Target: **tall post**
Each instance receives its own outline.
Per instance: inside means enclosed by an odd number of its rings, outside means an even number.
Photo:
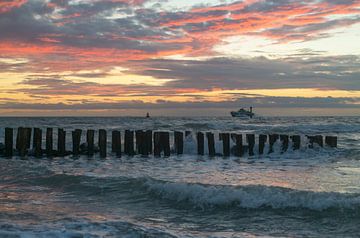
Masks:
[[[160,157],[161,155],[161,150],[162,150],[160,138],[160,132],[154,132],[153,138],[154,144],[154,156],[156,157]]]
[[[87,155],[90,157],[94,155],[94,139],[95,131],[92,129],[88,129],[87,132],[86,136],[87,150]]]
[[[255,135],[253,134],[246,134],[246,138],[248,145],[249,156],[253,156],[254,154],[255,139]]]
[[[58,156],[62,157],[65,156],[66,150],[66,131],[65,133],[64,129],[60,128],[58,130]]]
[[[80,154],[80,146],[82,130],[81,129],[77,129],[73,131],[72,132],[73,151],[73,155],[76,156]]]
[[[124,153],[129,156],[133,156],[135,154],[134,149],[134,131],[126,130],[125,130],[124,147]]]
[[[219,141],[220,139],[223,143],[223,156],[227,156],[226,157],[230,156],[230,134],[228,133],[220,133],[219,136]]]
[[[28,142],[30,139],[28,140],[29,135],[28,130],[27,128],[20,127],[18,128],[17,137],[17,143],[16,148],[17,146],[19,154],[22,158],[23,157],[26,155],[27,155],[28,147]]]
[[[301,139],[300,135],[292,135],[291,137],[293,150],[299,150],[301,145]]]
[[[34,152],[36,157],[41,157],[42,155],[42,130],[38,128],[34,128],[33,145]]]
[[[235,145],[233,149],[233,154],[238,157],[240,157],[242,156],[244,152],[242,151],[244,151],[243,147],[242,134],[240,134],[232,133],[231,136],[232,141],[236,144]]]
[[[46,155],[48,156],[52,156],[53,154],[53,129],[51,128],[47,128],[46,133]]]
[[[105,158],[107,154],[107,137],[106,130],[102,129],[100,129],[99,132],[99,137],[98,144],[100,152],[100,156],[101,158]]]
[[[210,157],[216,156],[215,155],[215,141],[214,134],[211,132],[207,132],[206,135],[208,143],[208,153]]]
[[[8,157],[12,157],[13,155],[13,128],[5,128],[5,156]]]
[[[280,135],[280,140],[282,143],[282,152],[286,152],[288,150],[289,142],[289,136],[287,135]]]
[[[184,142],[184,133],[179,131],[175,131],[174,134],[174,143],[175,153],[178,155],[183,154]]]
[[[267,140],[267,135],[261,134],[259,136],[259,155],[261,155],[265,152],[264,151],[265,144]]]
[[[112,132],[112,152],[116,154],[117,157],[121,157],[121,135],[120,131],[115,130],[113,131]]]
[[[197,147],[198,155],[204,155],[204,133],[200,132],[197,132]]]
[[[146,140],[148,152],[148,154],[152,154],[152,130],[147,130],[145,133]]]
[[[277,134],[273,134],[269,135],[269,152],[268,152],[269,154],[274,152],[274,148],[273,147],[276,142],[279,138],[279,135]]]

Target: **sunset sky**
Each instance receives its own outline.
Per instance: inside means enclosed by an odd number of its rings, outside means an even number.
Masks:
[[[253,105],[259,114],[270,115],[360,115],[360,0],[354,0],[204,0],[12,0],[0,0],[0,115],[6,116],[29,115],[47,116],[97,115],[108,116],[143,115],[148,111],[153,115],[229,115],[229,111]]]

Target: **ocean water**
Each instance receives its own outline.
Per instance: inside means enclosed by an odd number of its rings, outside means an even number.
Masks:
[[[281,153],[278,144],[274,154],[224,158],[220,157],[196,156],[196,143],[192,137],[186,138],[184,155],[165,158],[143,158],[139,156],[117,158],[110,155],[104,160],[97,157],[34,158],[21,159],[15,157],[11,159],[0,158],[0,237],[174,237],[360,237],[360,117],[268,117],[243,120],[228,117],[218,118],[139,118],[121,117],[117,118],[0,118],[0,142],[3,142],[4,128],[17,126],[65,128],[67,132],[68,150],[71,143],[70,130],[75,129],[107,129],[109,136],[112,129],[146,129],[161,130],[228,131],[260,133],[317,134],[338,136],[338,148],[307,148],[304,141],[300,150]],[[221,144],[217,142],[216,150],[221,152]]]

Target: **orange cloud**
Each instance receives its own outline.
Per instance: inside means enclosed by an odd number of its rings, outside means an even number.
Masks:
[[[17,8],[20,7],[28,1],[26,0],[5,0],[0,2],[0,14],[3,13],[11,11],[13,8]]]

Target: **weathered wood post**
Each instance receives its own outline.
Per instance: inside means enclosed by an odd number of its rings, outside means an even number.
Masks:
[[[17,151],[20,151],[22,145],[21,145],[22,143],[21,138],[22,140],[22,135],[21,135],[23,132],[23,127],[18,127],[17,132],[16,140],[16,144],[15,146]]]
[[[183,154],[184,142],[184,133],[179,131],[175,131],[174,134],[174,143],[175,153],[178,155]]]
[[[148,152],[148,154],[152,154],[152,130],[147,130],[145,133],[146,140]]]
[[[161,147],[160,136],[160,132],[154,132],[153,136],[154,146],[154,155],[155,157],[159,157],[161,156],[161,152],[162,148]]]
[[[37,157],[41,157],[42,155],[42,130],[38,128],[34,128],[33,144],[34,154]]]
[[[5,128],[5,156],[8,157],[12,157],[13,155],[13,128]]]
[[[265,144],[267,140],[267,135],[263,134],[260,134],[259,137],[259,155],[261,155],[265,152],[264,151]]]
[[[58,149],[57,147],[58,152],[58,156],[62,157],[65,156],[66,150],[66,131],[65,133],[64,129],[60,128],[58,130]]]
[[[80,153],[80,146],[82,130],[80,129],[74,129],[76,130],[72,131],[72,135],[73,149],[73,154],[74,156],[78,156]]]
[[[29,149],[30,149],[31,144],[31,140],[32,128],[25,128],[25,134],[26,148]]]
[[[288,150],[289,142],[289,136],[287,135],[282,134],[281,136],[280,134],[280,140],[282,143],[282,152],[286,152]]]
[[[255,135],[253,134],[246,134],[246,139],[248,144],[248,148],[249,156],[253,156],[254,154],[255,139]]]
[[[215,138],[213,133],[211,132],[207,132],[206,135],[208,143],[208,153],[210,157],[216,156],[215,155]]]
[[[164,153],[165,158],[170,156],[170,136],[169,132],[161,132],[161,142]]]
[[[319,146],[323,147],[323,139],[322,135],[308,136],[307,134],[306,138],[307,136],[309,144],[308,147],[310,148],[314,148],[314,143],[318,144]]]
[[[326,136],[325,139],[325,144],[330,147],[335,148],[337,147],[337,137],[335,136]]]
[[[87,132],[86,136],[87,150],[87,155],[90,157],[94,155],[94,139],[95,131],[92,129],[88,129]]]
[[[112,152],[116,154],[117,157],[121,157],[121,132],[116,130],[112,131]]]
[[[238,157],[241,157],[243,155],[244,151],[243,145],[242,134],[240,134],[232,133],[231,136],[232,141],[236,144],[235,145],[233,148],[233,154]]]
[[[148,151],[147,147],[147,143],[145,142],[146,138],[145,132],[142,130],[136,130],[135,133],[135,138],[136,150],[137,154],[139,154],[143,156],[147,156]]]
[[[134,131],[126,130],[125,130],[124,147],[124,153],[129,156],[133,156],[135,154],[134,147]]]
[[[197,132],[197,149],[198,155],[204,155],[204,133],[202,132]]]
[[[276,142],[279,138],[279,135],[277,134],[273,134],[269,135],[269,152],[268,152],[269,154],[274,152],[274,148],[273,147]]]
[[[53,129],[51,128],[47,128],[46,133],[46,155],[48,156],[52,156],[53,154]]]
[[[321,135],[315,135],[315,143],[316,143],[321,147],[323,147],[323,136]]]
[[[105,158],[107,155],[107,135],[106,130],[102,129],[101,130],[100,128],[99,133],[98,143],[100,155],[101,158]]]
[[[226,157],[230,156],[230,134],[228,133],[219,133],[219,141],[220,139],[223,143],[223,156],[227,156]]]
[[[293,150],[299,150],[301,145],[301,139],[300,135],[292,135],[291,137]]]

